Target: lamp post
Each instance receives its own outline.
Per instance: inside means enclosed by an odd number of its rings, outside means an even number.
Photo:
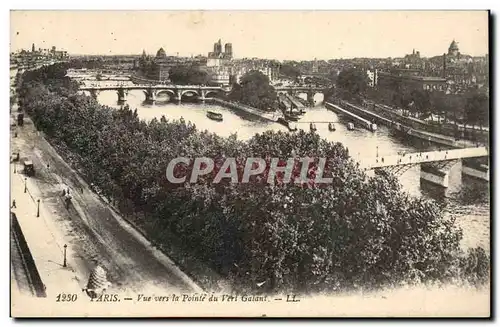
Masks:
[[[68,252],[66,252],[67,248],[67,244],[64,244],[64,254],[63,263],[63,267],[67,267],[66,253]]]
[[[379,151],[378,153],[379,148],[380,147],[376,146],[376,157],[380,156],[379,155]]]
[[[39,217],[40,211],[39,212],[40,204],[40,199],[37,199],[37,213],[36,217]]]
[[[24,194],[25,193],[27,192],[27,177],[25,177],[24,181],[25,180]]]

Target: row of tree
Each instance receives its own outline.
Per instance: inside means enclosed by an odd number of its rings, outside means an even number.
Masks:
[[[69,149],[87,178],[118,204],[124,214],[133,213],[143,218],[140,222],[155,243],[169,243],[164,231],[177,235],[188,251],[214,268],[239,291],[294,292],[327,292],[423,281],[448,281],[459,277],[474,282],[483,282],[489,278],[489,258],[481,248],[464,253],[460,248],[461,232],[434,202],[408,197],[393,176],[381,173],[373,177],[366,176],[349,157],[347,149],[339,143],[327,142],[314,133],[286,133],[269,131],[255,136],[248,141],[239,141],[235,136],[224,138],[211,133],[198,131],[194,125],[183,120],[169,121],[164,117],[146,122],[139,119],[136,112],[127,107],[117,110],[99,104],[90,97],[77,94],[72,83],[65,78],[64,67],[44,67],[24,74],[19,103],[29,114],[38,128],[44,131],[51,141]],[[248,157],[270,158],[327,157],[326,175],[333,177],[333,183],[322,187],[309,183],[304,185],[282,184],[270,185],[253,181],[245,184],[224,183],[214,184],[205,179],[190,185],[172,185],[166,180],[165,171],[170,160],[180,156],[185,157],[236,158],[241,163]],[[242,90],[249,84],[242,80]]]

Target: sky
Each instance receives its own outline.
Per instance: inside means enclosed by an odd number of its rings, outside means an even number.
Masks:
[[[141,54],[143,50],[152,55],[162,46],[169,55],[189,56],[201,54],[205,55],[213,49],[213,43],[220,38],[223,43],[229,42],[233,44],[233,52],[235,58],[254,57],[283,60],[301,60],[370,57],[374,58],[401,57],[415,50],[425,57],[440,55],[446,52],[452,40],[456,39],[461,53],[477,56],[488,54],[488,13],[484,11],[10,11],[10,50],[31,49],[32,42],[38,48],[49,48],[53,45],[72,54]]]

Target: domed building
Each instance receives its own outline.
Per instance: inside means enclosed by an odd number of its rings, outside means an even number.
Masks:
[[[448,56],[452,56],[455,57],[459,55],[459,50],[457,42],[454,40],[453,40],[450,45],[448,51]]]
[[[155,59],[158,60],[166,60],[167,58],[167,56],[165,50],[162,48],[161,48],[157,51]]]

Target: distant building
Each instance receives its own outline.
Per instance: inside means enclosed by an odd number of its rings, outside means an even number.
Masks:
[[[218,42],[214,43],[213,52],[209,52],[207,60],[207,66],[210,67],[222,66],[228,63],[227,62],[232,60],[233,56],[233,49],[231,43],[226,43],[224,47],[224,53],[222,50],[222,43],[219,38]]]
[[[317,60],[315,57],[312,67],[312,73],[318,73],[319,69]]]
[[[457,42],[454,40],[453,40],[450,45],[448,51],[448,55],[454,57],[456,57],[460,55],[459,50]]]
[[[169,73],[171,68],[180,64],[180,61],[178,57],[171,56],[167,56],[167,53],[162,46],[157,52],[151,64],[149,72],[147,72],[147,77],[154,80],[165,81],[169,80]],[[145,58],[145,51],[143,51],[143,58]]]
[[[225,46],[225,55],[228,59],[232,59],[233,58],[233,54],[232,45],[231,43],[226,43]]]
[[[396,69],[390,72],[378,72],[377,85],[383,88],[390,88],[394,89],[397,84],[401,85],[411,90],[416,89],[432,91],[445,91],[447,87],[446,79],[439,77],[425,76],[421,76],[419,70],[403,69]]]
[[[207,67],[209,66],[203,68],[205,69],[203,70],[207,71],[210,77],[210,84],[225,86],[230,85],[230,78],[231,80],[232,71],[230,67],[219,66],[215,66]]]
[[[378,83],[378,70],[376,69],[372,70],[367,70],[366,72],[368,77],[369,83],[367,84],[371,87],[375,87]]]

